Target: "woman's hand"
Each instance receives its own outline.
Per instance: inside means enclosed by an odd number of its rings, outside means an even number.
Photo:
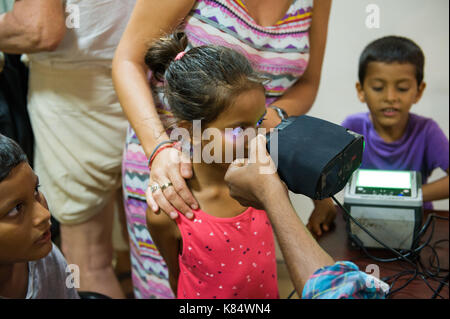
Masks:
[[[176,148],[166,148],[159,153],[153,161],[150,173],[150,177],[148,187],[146,193],[147,204],[154,213],[159,213],[160,209],[169,215],[172,219],[176,219],[178,215],[177,211],[183,213],[186,217],[190,219],[194,217],[192,209],[198,209],[198,204],[188,187],[185,180],[192,177],[192,165],[189,158]],[[152,192],[151,186],[158,185],[157,189]]]
[[[261,127],[268,129],[274,128],[281,123],[281,119],[275,110],[269,107],[267,107],[267,112]]]
[[[326,232],[330,230],[330,227],[334,220],[336,216],[336,208],[330,198],[318,201],[314,201],[315,207],[310,217],[308,222],[307,227],[310,231],[318,236],[321,236],[323,232]]]

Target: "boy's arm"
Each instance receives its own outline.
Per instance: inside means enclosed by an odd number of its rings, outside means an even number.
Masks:
[[[168,267],[169,273],[169,283],[175,295],[177,294],[177,287],[179,271],[178,256],[180,252],[181,235],[175,221],[174,221],[165,213],[156,214],[147,208],[146,217],[147,215],[147,226],[154,242],[165,261]]]
[[[423,196],[423,200],[424,202],[428,201],[432,201],[444,199],[449,198],[449,169],[446,170],[447,174],[448,175],[434,182],[427,184],[423,185],[422,190]]]
[[[431,201],[449,198],[449,141],[444,132],[434,120],[430,120],[427,124],[426,137],[427,144],[426,145],[426,155],[427,170],[431,172],[438,167],[447,172],[447,176],[440,179],[434,182],[426,184],[422,186],[423,197],[423,201]]]

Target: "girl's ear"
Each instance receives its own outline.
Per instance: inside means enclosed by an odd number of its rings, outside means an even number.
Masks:
[[[358,98],[362,103],[366,103],[364,90],[363,90],[362,86],[360,82],[357,82],[356,85],[357,94]]]
[[[426,84],[427,83],[423,82],[419,85],[418,90],[416,96],[414,100],[414,104],[419,102],[419,101],[421,98],[426,87]]]

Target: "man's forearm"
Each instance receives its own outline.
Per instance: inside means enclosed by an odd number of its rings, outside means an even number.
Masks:
[[[296,289],[297,293],[301,296],[304,285],[312,274],[321,267],[334,264],[334,260],[323,250],[309,232],[298,216],[291,204],[288,195],[283,192],[280,192],[284,194],[281,197],[277,195],[277,200],[272,200],[265,205],[266,211],[271,221],[281,249],[290,275]]]
[[[6,13],[0,15],[0,51],[13,54],[27,53],[31,53],[54,50],[62,39],[65,33],[64,13],[61,1],[57,0],[23,0],[16,1],[12,10]]]
[[[35,37],[36,33],[32,32],[26,33],[23,27],[12,13],[5,13],[0,15],[0,50],[5,52],[10,53],[16,54],[26,52],[28,48],[35,47],[37,46],[38,39]]]

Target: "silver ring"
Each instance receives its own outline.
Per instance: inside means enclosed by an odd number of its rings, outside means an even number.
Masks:
[[[173,186],[172,182],[167,182],[169,183],[166,183],[162,185],[160,186],[162,187],[160,187],[163,192],[166,188],[167,188],[171,186]]]
[[[157,184],[152,184],[154,185],[150,186],[151,192],[153,193],[159,189],[160,189],[160,186]]]

